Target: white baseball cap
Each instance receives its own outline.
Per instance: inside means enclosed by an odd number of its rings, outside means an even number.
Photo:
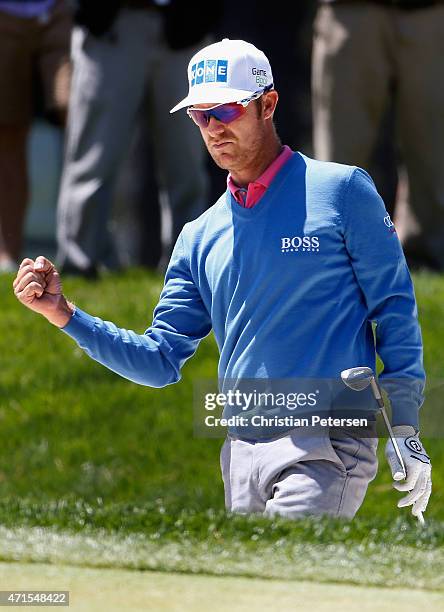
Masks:
[[[203,103],[216,103],[239,102],[266,88],[273,88],[273,79],[270,64],[264,53],[251,44],[242,40],[231,40],[226,38],[221,41],[204,47],[191,58],[188,67],[189,92],[185,98],[170,110],[170,114],[186,106]]]

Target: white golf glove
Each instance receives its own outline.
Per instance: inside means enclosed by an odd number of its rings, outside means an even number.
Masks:
[[[422,445],[417,434],[412,426],[393,426],[393,432],[396,440],[406,469],[406,476],[405,480],[390,437],[387,442],[385,452],[395,482],[392,486],[399,491],[408,491],[410,492],[397,503],[398,507],[412,506],[412,515],[422,519],[422,513],[426,508],[432,491],[431,472],[431,462]]]

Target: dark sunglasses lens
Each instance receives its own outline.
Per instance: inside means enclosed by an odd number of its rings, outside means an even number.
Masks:
[[[224,123],[229,123],[240,117],[245,112],[245,108],[242,105],[234,103],[236,104],[226,104],[216,108],[211,113],[220,121]]]
[[[200,127],[207,127],[209,122],[209,113],[205,111],[195,110],[190,109],[188,112],[190,116],[196,124]]]
[[[215,117],[217,120],[227,124],[233,121],[245,113],[245,109],[242,105],[234,103],[228,103],[209,110],[201,110],[189,109],[188,112],[190,116],[198,126],[203,128],[207,127],[211,116]]]

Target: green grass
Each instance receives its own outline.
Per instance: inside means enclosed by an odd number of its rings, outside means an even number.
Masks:
[[[10,295],[9,286],[2,286],[1,302],[3,319],[0,351],[6,358],[1,377],[0,438],[2,449],[0,460],[0,494],[52,498],[74,493],[88,499],[100,496],[112,500],[143,498],[152,499],[166,495],[174,499],[185,496],[199,504],[209,496],[211,505],[221,501],[221,484],[214,485],[217,468],[218,440],[193,439],[191,395],[193,377],[214,374],[215,348],[211,339],[201,346],[198,359],[186,365],[183,383],[159,390],[138,386],[117,376],[86,357],[73,341],[48,324],[45,320],[20,306]],[[89,312],[142,332],[150,323],[161,286],[160,278],[140,272],[108,279],[98,284],[71,282],[66,284],[67,293]]]
[[[443,590],[442,577],[444,571],[443,528],[433,522],[423,530],[414,524],[397,521],[391,525],[375,527],[375,521],[356,520],[352,527],[349,522],[327,519],[292,521],[281,519],[269,520],[262,517],[243,517],[227,516],[220,512],[166,512],[167,508],[120,507],[121,515],[117,513],[118,507],[98,513],[96,507],[79,504],[66,513],[66,507],[60,511],[64,518],[70,515],[78,529],[58,528],[54,526],[0,526],[0,561],[21,561],[46,562],[93,567],[185,572],[197,574],[224,575],[344,583],[401,588]],[[45,516],[37,509],[42,524],[56,514],[55,506]],[[54,523],[60,525],[61,519],[56,517]],[[119,519],[123,525],[116,529]],[[37,521],[34,515],[29,522]]]
[[[0,305],[2,318],[0,340],[1,369],[0,380],[0,522],[8,530],[32,530],[39,526],[79,536],[87,530],[122,537],[141,535],[152,545],[181,545],[231,551],[234,559],[258,554],[260,546],[272,546],[291,561],[293,546],[314,546],[314,550],[334,546],[336,551],[349,547],[353,554],[367,556],[387,545],[414,551],[410,576],[417,570],[424,578],[424,584],[433,585],[433,570],[423,567],[424,559],[419,553],[426,550],[436,566],[443,542],[444,443],[438,436],[423,439],[434,466],[434,490],[426,515],[428,527],[420,532],[406,509],[396,509],[397,493],[391,488],[391,477],[380,447],[380,470],[355,521],[334,523],[326,519],[296,522],[226,516],[223,510],[223,488],[219,470],[220,440],[197,438],[193,435],[192,393],[194,380],[216,377],[217,347],[211,335],[201,343],[197,355],[184,366],[182,382],[160,390],[137,386],[117,376],[85,356],[72,340],[17,303],[11,291],[12,277],[0,276]],[[65,284],[65,293],[86,311],[141,333],[149,326],[162,284],[160,277],[137,269],[122,275],[109,276],[97,283],[69,279]],[[425,366],[432,380],[444,379],[444,278],[423,273],[414,277],[425,346]],[[358,581],[372,581],[367,571]],[[335,579],[332,562],[327,579]],[[158,569],[172,569],[171,565],[159,563]]]

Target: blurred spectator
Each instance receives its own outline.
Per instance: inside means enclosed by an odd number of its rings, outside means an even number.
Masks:
[[[420,226],[420,233],[405,240],[404,249],[410,266],[444,270],[444,158],[443,153],[444,131],[444,87],[442,83],[442,59],[444,52],[444,2],[440,0],[322,0],[315,22],[313,54],[313,108],[315,156],[320,159],[359,165],[367,169],[377,140],[382,120],[393,96],[393,103],[401,149],[409,180],[409,204]]]
[[[402,180],[399,175],[402,164],[402,160],[396,138],[396,117],[394,105],[393,95],[391,95],[390,103],[381,122],[377,140],[368,164],[368,170],[376,185],[377,189],[385,204],[386,209],[392,218],[394,219],[397,200],[399,204],[399,196]],[[399,231],[398,236],[401,238]],[[399,209],[396,211],[398,215]]]
[[[58,206],[58,259],[63,271],[95,277],[100,267],[119,268],[119,262],[110,228],[110,218],[116,177],[126,152],[138,112],[142,108],[147,113],[158,182],[166,190],[172,215],[174,241],[184,223],[198,216],[207,206],[207,176],[205,170],[205,155],[200,136],[186,115],[171,117],[169,110],[184,93],[187,85],[184,77],[190,56],[197,50],[209,29],[216,10],[217,1],[208,6],[204,1],[109,0],[105,3],[91,0],[79,1],[72,43],[73,79],[69,111],[65,160]]]
[[[0,0],[0,218],[0,271],[15,271],[21,254],[23,228],[28,196],[28,185],[26,151],[27,139],[33,112],[35,72],[37,69],[48,118],[59,124],[64,124],[68,99],[70,73],[69,50],[72,21],[72,15],[69,3],[64,0]]]
[[[116,186],[112,219],[112,230],[121,266],[141,265],[163,273],[176,237],[173,238],[171,219],[171,212],[165,187],[161,187],[153,161],[155,157],[155,145],[149,111],[149,95],[148,99],[144,100],[138,113],[132,139],[127,156],[119,173]]]

